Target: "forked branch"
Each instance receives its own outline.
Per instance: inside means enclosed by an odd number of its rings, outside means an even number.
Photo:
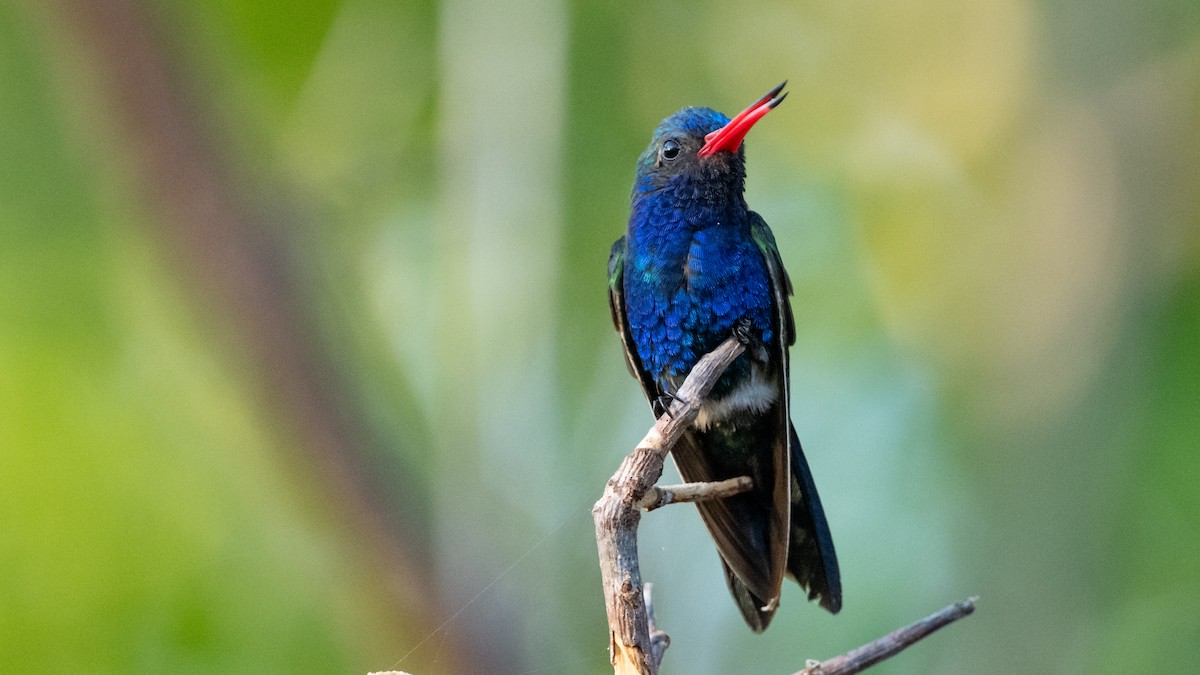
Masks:
[[[665,633],[657,640],[652,640],[639,566],[636,539],[641,508],[652,508],[678,500],[679,488],[655,490],[653,486],[661,476],[666,454],[690,426],[698,413],[700,405],[724,370],[744,351],[744,345],[731,336],[697,363],[672,401],[670,408],[624,460],[606,485],[603,495],[593,508],[593,513],[610,635],[610,657],[616,673],[627,674],[652,675],[657,672],[667,641]],[[711,492],[711,488],[700,488],[700,492]]]

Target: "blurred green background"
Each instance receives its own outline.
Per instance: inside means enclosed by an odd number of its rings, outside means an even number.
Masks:
[[[796,288],[797,343],[792,353],[793,414],[821,489],[842,562],[846,608],[831,618],[789,584],[772,629],[757,637],[742,626],[694,508],[666,508],[643,521],[643,574],[655,583],[659,624],[672,635],[665,673],[790,673],[971,594],[981,595],[978,613],[877,669],[886,673],[1183,672],[1200,659],[1200,2],[974,0],[747,2],[248,2],[18,1],[0,6],[0,671],[127,673],[606,673],[607,642],[589,510],[607,478],[651,422],[610,327],[604,287],[608,245],[623,232],[634,162],[660,118],[687,104],[735,112],[786,77],[791,95],[748,139],[748,202],[772,224]]]

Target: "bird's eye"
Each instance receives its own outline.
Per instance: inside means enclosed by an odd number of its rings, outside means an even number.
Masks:
[[[668,139],[663,143],[661,153],[662,157],[667,160],[674,160],[679,156],[681,149],[680,144],[676,141],[672,139]]]

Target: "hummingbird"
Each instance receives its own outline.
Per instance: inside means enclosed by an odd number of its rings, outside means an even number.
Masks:
[[[702,401],[696,419],[671,452],[680,474],[687,481],[716,481],[747,475],[754,483],[750,491],[731,497],[697,503],[697,508],[717,548],[728,587],[748,626],[757,633],[766,629],[778,606],[783,576],[791,577],[832,614],[841,609],[841,585],[836,555],[822,505],[789,413],[789,347],[794,343],[795,327],[790,301],[792,288],[770,227],[745,203],[745,137],[751,128],[786,97],[784,82],[732,119],[708,107],[685,107],[662,121],[638,161],[626,234],[613,243],[609,261],[609,299],[614,325],[624,347],[627,367],[640,384],[657,417],[699,360],[733,333],[747,346]]]

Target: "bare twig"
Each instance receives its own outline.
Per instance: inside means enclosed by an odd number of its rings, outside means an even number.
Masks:
[[[638,562],[636,534],[640,516],[639,506],[661,474],[665,456],[695,419],[701,403],[728,365],[744,351],[744,346],[732,336],[697,363],[672,402],[669,412],[661,417],[633,451],[624,460],[607,484],[603,495],[593,508],[593,513],[610,635],[610,657],[616,673],[656,674],[667,643],[666,635],[662,633],[661,641],[652,640]]]
[[[652,661],[657,664],[661,664],[666,649],[669,645],[670,641],[668,634],[658,629],[656,623],[652,594],[653,583],[645,582],[643,592],[647,617],[648,631],[650,636]]]
[[[914,623],[892,632],[872,642],[846,653],[809,666],[793,675],[849,675],[860,672],[877,663],[893,656],[935,631],[949,624],[973,613],[978,596],[974,596],[951,605]]]
[[[651,487],[638,502],[637,506],[647,511],[651,511],[673,503],[687,503],[728,497],[750,490],[753,485],[752,481],[747,475],[716,482],[700,482],[660,487]]]

